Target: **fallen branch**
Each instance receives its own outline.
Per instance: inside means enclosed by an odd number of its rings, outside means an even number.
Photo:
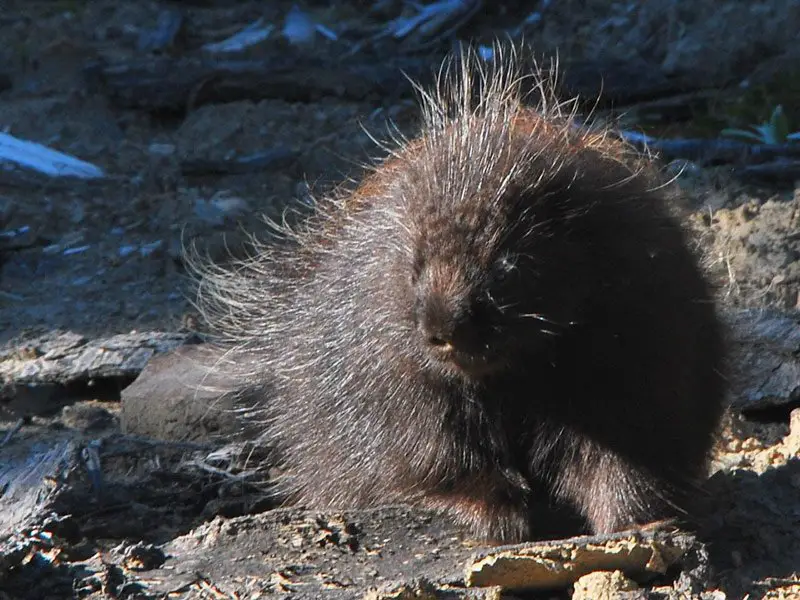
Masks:
[[[677,139],[657,139],[635,132],[623,132],[623,137],[633,144],[656,152],[666,159],[670,160],[679,158],[693,161],[705,165],[733,164],[744,165],[766,164],[782,159],[800,159],[800,144],[795,143],[781,144],[754,144],[740,141],[716,138],[710,139],[695,138]]]
[[[383,100],[411,96],[414,90],[407,77],[428,86],[437,70],[438,57],[403,56],[377,63],[372,56],[327,59],[281,53],[262,60],[229,60],[210,58],[146,58],[112,64],[94,63],[86,67],[85,72],[88,78],[105,87],[112,101],[123,108],[138,108],[153,111],[183,111],[202,104],[243,100],[280,99],[291,102],[307,102],[330,96],[356,101],[374,98]],[[592,105],[598,97],[603,104],[625,105],[642,100],[688,91],[681,81],[670,79],[647,62],[605,61],[574,61],[565,65],[560,79],[565,95],[577,95]]]
[[[322,97],[331,96],[352,100],[362,100],[372,96],[389,98],[410,93],[411,86],[402,71],[416,79],[432,71],[425,60],[410,58],[399,59],[391,63],[379,64],[353,61],[346,63],[281,55],[264,60],[216,60],[209,58],[170,58],[142,59],[109,65],[94,64],[86,68],[89,79],[97,79],[105,86],[112,101],[125,108],[138,108],[156,111],[180,111],[208,103],[275,98],[290,101],[308,102]]]

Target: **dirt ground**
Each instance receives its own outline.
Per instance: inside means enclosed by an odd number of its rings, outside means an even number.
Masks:
[[[89,84],[84,69],[89,61],[136,58],[141,32],[153,27],[165,6],[177,6],[185,12],[184,29],[165,55],[196,51],[204,43],[221,40],[259,17],[279,27],[292,2],[187,3],[76,1],[6,2],[0,22],[0,129],[19,138],[35,141],[97,165],[110,175],[105,181],[81,181],[16,176],[0,169],[0,248],[0,346],[53,329],[73,331],[87,337],[138,330],[182,330],[192,321],[191,288],[181,257],[182,244],[193,243],[220,259],[245,231],[262,231],[261,215],[278,218],[287,206],[359,172],[361,164],[380,153],[364,129],[382,138],[389,119],[405,130],[412,131],[417,114],[414,102],[404,98],[349,100],[333,97],[304,103],[270,99],[208,104],[180,113],[119,108],[103,89]],[[709,484],[723,503],[706,527],[717,572],[711,584],[734,598],[800,598],[800,419],[790,428],[790,406],[766,414],[731,416],[717,458],[718,473]],[[705,70],[732,73],[735,65],[756,65],[755,55],[775,55],[793,42],[800,16],[796,2],[724,2],[724,11],[713,3],[653,2],[638,10],[624,3],[555,1],[533,33],[539,48],[566,57],[606,55],[654,59],[668,72],[707,55]],[[690,220],[723,304],[795,312],[800,304],[800,182],[755,184],[733,177],[725,167],[688,169],[677,179],[695,210]],[[388,20],[383,12],[367,12],[371,4],[398,5],[355,1],[301,4],[318,21],[331,27],[375,29]],[[525,3],[506,2],[490,8],[458,34],[486,39],[521,22],[530,11]],[[84,403],[44,417],[83,431],[91,426],[94,406],[113,426],[118,404],[87,397]],[[258,169],[224,175],[196,167],[268,151],[284,157]],[[246,54],[252,58],[274,47],[269,43]],[[671,30],[663,36],[655,24],[669,21]],[[746,45],[747,37],[770,42]]]

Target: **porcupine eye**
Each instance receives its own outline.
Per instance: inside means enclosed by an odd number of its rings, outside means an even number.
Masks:
[[[508,300],[505,288],[510,284],[511,280],[517,273],[517,260],[515,256],[507,254],[497,259],[493,265],[491,278],[486,293],[487,300],[492,307],[501,313],[505,312],[507,299]]]
[[[507,254],[500,257],[494,264],[495,277],[501,281],[505,279],[516,270],[516,259],[512,256]]]

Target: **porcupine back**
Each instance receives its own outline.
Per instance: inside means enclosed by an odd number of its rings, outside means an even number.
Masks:
[[[288,244],[259,247],[253,257],[230,268],[204,267],[199,291],[200,305],[225,346],[241,387],[243,419],[263,427],[262,443],[279,448],[284,475],[277,484],[285,500],[315,507],[345,507],[407,502],[444,510],[479,536],[502,540],[527,539],[540,515],[530,514],[533,496],[542,490],[576,508],[594,531],[608,531],[680,512],[703,471],[721,408],[723,346],[710,294],[667,202],[667,194],[653,166],[605,130],[582,126],[555,96],[553,83],[539,71],[537,106],[523,105],[515,59],[497,49],[492,69],[469,52],[448,64],[434,93],[421,92],[424,120],[421,134],[412,140],[398,138],[387,159],[378,164],[352,193],[320,200],[312,217],[295,229],[282,228]]]

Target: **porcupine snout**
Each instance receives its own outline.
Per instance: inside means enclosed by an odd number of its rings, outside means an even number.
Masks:
[[[491,367],[488,321],[486,317],[486,308],[470,287],[456,276],[444,274],[442,278],[425,277],[417,304],[417,329],[428,352],[435,361],[456,368],[465,375],[477,376],[486,373]]]

